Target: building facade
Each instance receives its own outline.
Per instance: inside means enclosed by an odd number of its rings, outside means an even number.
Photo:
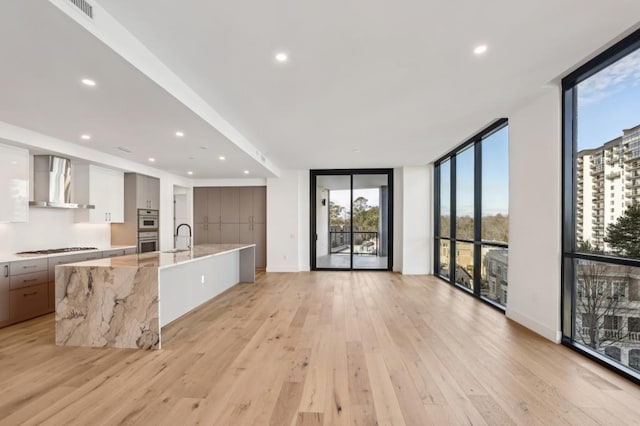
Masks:
[[[599,250],[609,250],[604,240],[607,225],[615,222],[633,202],[640,202],[640,125],[623,131],[623,135],[596,148],[578,151],[576,169],[577,178],[576,231],[576,241],[587,243]]]

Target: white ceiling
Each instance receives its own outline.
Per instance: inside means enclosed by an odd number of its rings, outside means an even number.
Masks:
[[[274,163],[281,168],[331,168],[390,167],[428,163],[496,119],[505,116],[546,89],[570,69],[639,26],[640,4],[637,0],[539,0],[531,3],[506,0],[433,2],[365,0],[310,2],[271,1],[261,2],[138,0],[102,0],[99,4]],[[73,142],[85,131],[95,136],[90,144],[100,150],[144,163],[149,155],[159,159],[155,166],[182,175],[193,169],[198,177],[240,177],[244,168],[252,169],[252,176],[270,176],[269,172],[215,129],[49,3],[38,0],[20,0],[0,4],[0,39],[3,47],[0,71],[0,120]],[[95,90],[87,90],[77,82],[87,74],[99,82]],[[272,59],[275,51],[288,51],[291,61],[279,65]],[[485,56],[476,58],[471,50],[481,42],[490,46]],[[188,135],[180,141],[172,135],[179,128]],[[118,153],[116,146],[130,147],[132,154]],[[230,159],[224,164],[215,159],[222,153]]]

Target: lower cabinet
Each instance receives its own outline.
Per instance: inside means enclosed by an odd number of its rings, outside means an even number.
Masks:
[[[10,289],[9,266],[8,262],[0,265],[0,327],[9,324],[10,320]]]
[[[114,249],[76,254],[46,257],[28,260],[4,263],[0,263],[0,328],[14,323],[30,319],[48,313],[55,312],[55,266],[97,259],[105,257],[113,257],[134,254],[138,251],[135,247],[123,249]]]
[[[38,285],[23,287],[14,290],[10,290],[10,321],[20,321],[38,316],[48,312],[49,307],[48,284],[44,283]]]

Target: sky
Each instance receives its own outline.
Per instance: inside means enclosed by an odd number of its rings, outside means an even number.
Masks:
[[[353,198],[354,200],[360,196],[364,196],[368,201],[367,205],[372,206],[379,206],[379,188],[372,189],[358,189],[354,190]],[[350,190],[330,190],[330,197],[331,201],[345,207],[348,210],[350,210]]]
[[[497,131],[482,141],[482,186],[482,216],[491,216],[499,214],[508,215],[508,193],[509,181],[508,176],[509,172],[508,163],[508,127]],[[473,147],[457,154],[456,163],[457,197],[456,206],[457,216],[473,216],[474,192],[474,156]],[[450,190],[450,180],[442,178],[441,194],[447,194]],[[450,208],[449,200],[443,199],[441,207],[445,216]],[[441,171],[443,176],[448,176],[450,172],[449,163],[442,165]]]
[[[640,124],[640,49],[625,57],[579,84],[577,92],[578,96],[578,150],[597,147],[622,135],[622,129],[630,128]]]

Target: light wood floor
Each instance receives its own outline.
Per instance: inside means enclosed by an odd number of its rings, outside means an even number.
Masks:
[[[52,314],[0,331],[0,424],[159,424],[282,425],[387,424],[391,425],[496,424],[552,425],[637,424],[640,420],[640,388],[566,348],[543,339],[505,318],[502,314],[438,280],[428,277],[408,277],[382,272],[327,272],[291,274],[260,274],[256,285],[241,284],[163,330],[163,351],[149,351],[55,347]]]

